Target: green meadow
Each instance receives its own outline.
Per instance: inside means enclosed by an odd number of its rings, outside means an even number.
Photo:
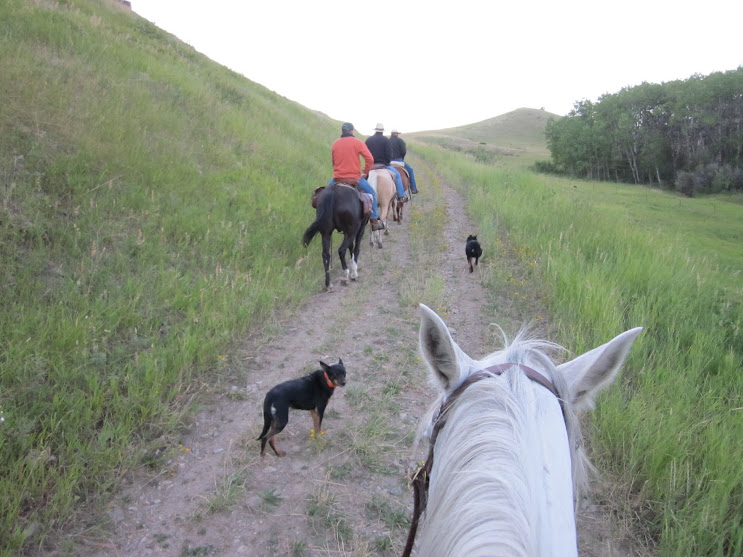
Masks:
[[[566,180],[510,169],[481,165],[460,156],[422,145],[417,151],[465,195],[482,243],[497,251],[505,236],[543,288],[533,295],[545,298],[558,340],[580,352],[623,330],[640,325],[645,327],[616,386],[603,395],[592,420],[591,445],[594,463],[614,485],[608,503],[648,548],[662,555],[739,555],[743,553],[743,331],[743,283],[740,278],[743,267],[743,205],[740,197],[720,197],[692,200],[636,186]],[[513,295],[529,296],[516,286]]]
[[[275,315],[294,308],[322,287],[322,264],[317,249],[303,249],[300,236],[314,216],[309,204],[311,191],[330,177],[329,147],[341,125],[225,69],[117,4],[107,1],[35,2],[8,0],[0,5],[0,410],[0,556],[9,557],[37,548],[110,498],[128,472],[151,461],[163,438],[173,436],[230,364],[220,357],[233,342],[258,331]],[[478,164],[467,151],[457,153],[411,141],[408,147],[466,196],[481,241],[493,254],[505,237],[541,286],[558,340],[580,352],[636,324],[645,326],[618,384],[604,394],[592,419],[590,441],[594,462],[614,487],[607,503],[651,552],[666,555],[743,555],[743,415],[742,336],[743,205],[740,197],[686,199],[641,187],[576,181],[536,175],[511,164]],[[499,163],[503,153],[492,149],[483,160]],[[438,231],[416,231],[435,239]]]

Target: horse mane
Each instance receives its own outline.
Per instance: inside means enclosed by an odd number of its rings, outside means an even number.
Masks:
[[[418,555],[532,555],[538,552],[538,542],[530,533],[534,531],[528,488],[529,468],[534,462],[525,462],[521,455],[529,451],[523,448],[536,442],[536,433],[531,425],[536,407],[534,383],[515,368],[507,371],[496,380],[486,379],[470,386],[449,409],[445,427],[440,432],[436,442],[434,466],[431,476],[425,524],[436,524],[435,528],[423,528],[419,541]],[[501,363],[522,364],[536,369],[550,377],[561,399],[571,459],[574,505],[574,510],[587,485],[590,466],[582,447],[580,423],[571,403],[565,378],[558,372],[549,354],[566,350],[553,342],[530,338],[529,329],[522,329],[511,344],[501,329],[504,348],[476,361],[462,359],[458,364],[465,372],[461,379],[479,370]],[[431,409],[429,416],[433,416],[440,406],[442,396]],[[501,502],[498,506],[493,505],[494,496]],[[430,424],[430,418],[422,423]]]

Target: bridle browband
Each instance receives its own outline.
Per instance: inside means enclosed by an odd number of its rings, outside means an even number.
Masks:
[[[458,386],[452,393],[441,405],[433,421],[433,428],[430,438],[428,455],[426,461],[412,476],[412,482],[414,493],[414,511],[408,536],[402,557],[410,557],[416,536],[419,519],[426,508],[430,476],[434,460],[434,446],[440,430],[445,426],[448,411],[468,387],[481,380],[501,375],[506,370],[517,367],[531,380],[548,389],[559,401],[564,416],[563,402],[553,382],[539,372],[523,364],[505,363],[491,366],[473,373]]]

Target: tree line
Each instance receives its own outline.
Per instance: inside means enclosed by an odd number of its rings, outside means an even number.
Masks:
[[[565,117],[548,122],[545,133],[552,160],[536,164],[537,171],[562,173],[589,179],[640,184],[655,184],[674,189],[686,195],[734,190],[743,191],[743,65],[734,70],[659,84],[645,83],[603,96],[596,102],[583,100],[576,103],[573,110]]]

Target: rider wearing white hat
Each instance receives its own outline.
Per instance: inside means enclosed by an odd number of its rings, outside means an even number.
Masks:
[[[383,135],[384,125],[378,122],[375,128],[375,134],[366,139],[366,144],[374,159],[374,164],[382,164],[390,170],[394,174],[398,198],[402,202],[408,201],[399,172],[395,167],[391,165],[392,151],[390,139]]]

